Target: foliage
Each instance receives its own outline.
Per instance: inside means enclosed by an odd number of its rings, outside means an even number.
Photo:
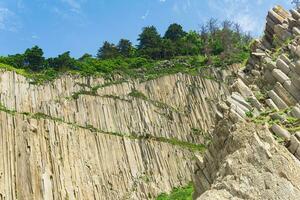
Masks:
[[[154,26],[150,26],[144,28],[138,39],[139,43],[138,47],[139,55],[143,55],[154,59],[160,59],[161,57],[161,37],[158,32],[156,28]]]
[[[28,66],[31,70],[36,71],[42,69],[44,62],[45,58],[43,56],[43,50],[37,46],[32,47],[34,48],[28,49],[26,50],[24,54],[24,66]]]
[[[172,190],[172,191],[169,195],[164,193],[160,195],[155,199],[158,200],[192,200],[192,195],[194,191],[194,189],[192,184],[191,182],[188,186],[181,188],[176,188]]]
[[[174,23],[175,24],[171,24],[168,28],[164,36],[165,39],[168,39],[172,41],[177,41],[185,36],[186,33],[183,30],[182,26],[178,24]]]
[[[117,47],[113,44],[106,41],[105,41],[102,46],[98,51],[97,56],[100,59],[109,59],[114,58],[118,56],[119,56],[119,52]]]
[[[5,57],[0,57],[1,68],[15,71],[31,79],[33,83],[39,83],[52,80],[63,73],[77,73],[85,76],[96,75],[101,75],[107,78],[111,78],[116,74],[123,76],[125,78],[139,78],[143,80],[150,80],[165,75],[180,72],[184,73],[197,74],[204,68],[211,67],[219,67],[224,68],[231,64],[244,62],[249,56],[250,52],[249,45],[251,37],[241,31],[239,26],[229,21],[224,21],[220,27],[216,19],[211,19],[206,24],[201,26],[200,32],[194,31],[185,32],[181,25],[175,23],[170,25],[162,38],[154,26],[145,27],[138,38],[139,44],[135,48],[130,41],[126,39],[121,39],[117,45],[106,41],[99,49],[96,58],[89,54],[85,54],[78,59],[72,58],[69,51],[55,57],[46,59],[43,56],[43,50],[37,46],[27,49],[23,54],[9,55]]]
[[[125,39],[121,39],[118,44],[117,47],[118,50],[121,55],[125,57],[132,57],[134,53],[134,49],[131,42],[129,40]]]

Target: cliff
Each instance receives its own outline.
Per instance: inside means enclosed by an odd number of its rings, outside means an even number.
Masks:
[[[214,71],[215,80],[182,74],[170,75],[146,82],[118,79],[110,81],[98,77],[77,77],[65,75],[51,83],[40,85],[32,85],[28,79],[11,71],[1,71],[0,76],[0,122],[1,137],[0,186],[0,199],[151,199],[163,192],[170,192],[172,188],[187,185],[192,179],[194,155],[202,152],[210,136],[209,132],[214,125],[217,101],[229,94],[224,79],[226,72]]]
[[[299,63],[300,13],[296,10],[286,11],[281,6],[277,6],[268,12],[265,34],[261,40],[256,40],[252,45],[252,54],[245,68],[241,69],[236,73],[234,82],[230,87],[230,95],[226,100],[219,103],[217,115],[218,124],[213,134],[212,143],[204,155],[197,158],[194,178],[196,191],[194,195],[195,199],[274,199],[291,200],[298,199],[300,195],[300,110],[300,67]]]

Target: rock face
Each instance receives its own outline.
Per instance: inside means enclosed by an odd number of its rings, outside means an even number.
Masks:
[[[195,197],[202,195],[197,200],[212,200],[235,199],[263,200],[266,199],[291,200],[298,199],[300,195],[300,163],[287,149],[276,142],[267,127],[260,126],[250,123],[240,123],[232,125],[232,121],[222,120],[217,127],[213,141],[203,159],[199,158],[197,162],[196,177],[198,178],[195,180],[196,190]]]
[[[230,199],[277,199],[288,200],[300,199],[300,108],[299,104],[300,100],[300,66],[299,62],[300,56],[300,43],[299,28],[300,13],[296,9],[289,12],[285,11],[281,6],[276,6],[268,13],[265,34],[263,38],[254,42],[251,48],[253,52],[245,68],[240,70],[236,74],[236,79],[231,87],[231,93],[226,100],[219,102],[217,114],[218,123],[213,134],[212,142],[205,154],[204,157],[198,156],[195,168],[194,179],[196,191],[193,198],[201,200]]]
[[[228,94],[226,85],[216,81],[204,79],[199,76],[191,76],[182,74],[172,75],[146,82],[116,80],[118,81],[108,82],[101,78],[85,78],[64,76],[51,83],[39,86],[30,84],[29,80],[13,72],[3,71],[0,75],[0,143],[0,199],[105,199],[150,199],[163,192],[169,192],[173,188],[188,184],[192,180],[191,176],[194,170],[194,151],[202,148],[201,144],[205,144],[206,133],[214,126],[216,107],[216,102]],[[215,77],[222,79],[220,74],[216,73]]]

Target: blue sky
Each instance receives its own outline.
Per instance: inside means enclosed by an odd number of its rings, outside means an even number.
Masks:
[[[37,45],[43,48],[46,56],[55,56],[66,51],[70,51],[73,56],[78,57],[85,53],[89,53],[95,55],[97,50],[105,40],[112,42],[117,43],[120,38],[125,38],[129,39],[136,44],[137,37],[143,27],[154,24],[162,35],[170,23],[176,22],[182,24],[185,30],[198,30],[199,26],[211,17],[221,20],[229,19],[239,23],[245,31],[250,31],[257,36],[261,35],[264,26],[266,13],[272,6],[278,4],[290,10],[291,6],[289,0],[0,0],[0,55],[22,53],[26,48]]]

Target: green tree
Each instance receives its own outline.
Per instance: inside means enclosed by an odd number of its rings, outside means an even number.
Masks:
[[[169,59],[177,55],[178,54],[177,52],[179,51],[176,47],[175,43],[173,42],[169,39],[164,39],[162,40],[161,49],[161,57],[165,59]]]
[[[94,57],[90,54],[86,53],[85,54],[81,56],[81,57],[77,60],[82,61],[86,59]]]
[[[157,59],[161,58],[161,37],[154,26],[148,26],[150,27],[145,27],[142,32],[139,36],[138,41],[139,41],[138,50],[141,55],[147,56],[154,59]]]
[[[43,50],[37,46],[35,46],[30,49],[27,49],[24,54],[24,59],[25,65],[29,67],[31,70],[36,71],[40,70],[44,67],[44,63],[45,59],[43,56]]]
[[[106,41],[105,41],[102,46],[98,51],[97,56],[97,58],[102,59],[108,59],[115,58],[119,56],[119,52],[117,47],[113,44]]]
[[[198,55],[200,54],[204,44],[203,45],[203,41],[200,35],[195,31],[189,31],[191,32],[187,33],[185,37],[180,41],[180,45],[176,45],[179,46],[180,54],[183,55]]]
[[[129,40],[125,39],[121,39],[118,44],[117,47],[120,54],[125,57],[131,57],[133,55],[133,51],[134,49],[131,42]]]
[[[64,53],[55,58],[50,58],[47,60],[50,67],[51,67],[57,70],[66,69],[73,69],[75,68],[76,60],[70,56],[70,51],[68,51]]]
[[[164,36],[165,39],[170,39],[172,41],[176,41],[180,39],[186,35],[186,32],[184,32],[182,26],[178,24],[174,23],[175,24],[171,24],[168,28]]]

